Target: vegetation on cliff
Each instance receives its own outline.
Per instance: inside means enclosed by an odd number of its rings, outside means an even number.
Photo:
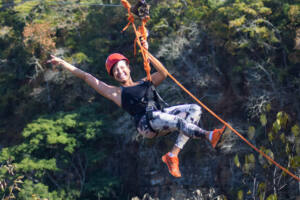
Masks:
[[[0,193],[3,198],[32,199],[125,199],[140,194],[137,187],[126,187],[126,179],[131,179],[121,175],[117,166],[126,161],[110,158],[116,158],[127,141],[118,139],[124,137],[113,133],[120,127],[114,121],[125,114],[82,82],[59,68],[55,69],[45,63],[51,53],[63,57],[70,62],[106,82],[113,83],[104,68],[105,59],[111,52],[121,52],[129,58],[134,70],[134,77],[144,77],[141,56],[133,57],[133,46],[134,34],[130,29],[123,33],[119,33],[127,23],[126,12],[118,0],[70,1],[58,1],[46,0],[36,1],[2,0],[0,4],[0,120],[1,148]],[[150,33],[149,38],[150,49],[182,83],[226,120],[238,125],[244,136],[267,154],[299,176],[300,158],[300,86],[300,6],[296,1],[286,0],[182,0],[166,1],[148,0],[151,5],[149,28]],[[249,148],[247,152],[233,154],[230,158],[237,172],[242,174],[242,180],[232,182],[223,195],[230,199],[295,199],[299,192],[298,183]],[[163,97],[172,104],[190,102],[192,100],[167,80],[165,85],[160,89]],[[209,116],[203,118],[204,128],[211,129],[217,122]],[[135,131],[118,130],[130,135],[136,135]],[[135,143],[129,142],[127,148],[134,148]]]

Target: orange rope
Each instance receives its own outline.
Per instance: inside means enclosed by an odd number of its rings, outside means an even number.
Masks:
[[[135,24],[130,22],[132,25],[137,38],[136,37],[136,41],[140,48],[143,56],[144,62],[144,68],[147,68],[146,67],[145,63],[149,65],[148,59],[148,55],[150,57],[152,62],[156,65],[161,67],[173,81],[189,95],[198,103],[212,115],[237,135],[252,148],[263,156],[268,160],[288,174],[299,182],[300,182],[300,178],[294,174],[292,173],[287,169],[279,164],[275,161],[269,156],[262,151],[260,150],[251,143],[229,124],[216,114],[203,103],[188,90],[174,77],[170,74],[167,70],[160,62],[156,61],[155,57],[145,48],[142,46],[139,38],[141,34],[142,31],[140,32],[136,30]],[[148,77],[148,73],[151,81],[150,71],[151,70],[147,69],[147,78],[149,81]],[[121,0],[123,4],[124,5],[123,1],[125,1],[130,5],[126,0],[122,0]],[[128,11],[130,14],[130,7]],[[145,33],[144,31],[143,34]]]
[[[124,31],[128,28],[130,24],[132,24],[136,37],[134,41],[134,55],[136,55],[136,43],[138,43],[140,47],[141,46],[140,41],[140,37],[142,37],[146,42],[147,40],[147,31],[146,26],[145,28],[147,22],[150,18],[149,16],[145,17],[142,21],[142,25],[140,27],[139,25],[138,31],[134,23],[134,17],[130,10],[131,6],[129,2],[126,0],[121,0],[121,2],[123,5],[127,10],[129,16],[128,17],[129,22],[128,23],[123,29],[122,31]],[[141,52],[143,57],[144,63],[144,69],[146,72],[147,76],[147,80],[152,81],[150,72],[151,70],[150,64],[148,60],[147,50],[146,50],[143,48],[141,48]]]
[[[198,99],[191,93],[179,82],[170,74],[168,72],[168,76],[180,87],[188,94],[197,102],[211,114],[226,126],[231,130],[237,135],[251,147],[256,151],[262,155],[271,162],[278,167],[288,174],[294,178],[299,182],[300,182],[300,178],[295,175],[292,173],[290,171],[279,164],[266,154],[262,151],[260,150],[252,144],[237,131],[221,118],[217,115],[211,110],[206,106]]]
[[[262,155],[271,162],[278,167],[288,174],[294,178],[299,182],[300,182],[300,178],[295,175],[285,168],[279,164],[266,154],[262,151],[260,150],[252,144],[235,129],[231,126],[225,121],[216,114],[203,103],[190,92],[173,76],[167,71],[165,67],[158,62],[154,62],[156,61],[154,59],[150,59],[157,65],[160,65],[165,71],[172,80],[189,95],[205,109],[216,118],[237,135],[251,147],[256,151]],[[150,58],[154,58],[154,56],[148,52],[147,52],[150,57]]]

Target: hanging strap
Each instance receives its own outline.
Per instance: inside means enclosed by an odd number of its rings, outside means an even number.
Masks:
[[[150,121],[153,120],[153,112],[158,110],[162,110],[163,108],[163,107],[159,101],[162,99],[157,97],[159,96],[152,82],[149,81],[145,83],[147,83],[146,98],[147,103],[146,107],[146,111],[145,116],[146,114],[146,120],[149,127],[151,131],[156,133],[156,137],[158,134],[152,127]]]

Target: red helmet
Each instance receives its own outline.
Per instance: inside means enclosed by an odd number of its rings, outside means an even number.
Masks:
[[[123,60],[125,60],[129,65],[129,60],[123,55],[118,53],[115,53],[111,54],[107,57],[105,65],[106,67],[106,69],[109,75],[112,75],[112,71],[111,73],[112,68],[118,61]]]

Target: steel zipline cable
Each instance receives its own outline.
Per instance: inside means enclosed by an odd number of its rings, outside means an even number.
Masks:
[[[17,6],[30,2],[40,2],[49,4],[50,6],[61,5],[75,5],[88,6],[92,6],[109,7],[122,7],[122,5],[120,4],[112,4],[94,3],[84,3],[68,1],[49,1],[49,2],[41,0],[23,0],[22,2],[18,3],[0,3],[0,10],[15,6]]]

